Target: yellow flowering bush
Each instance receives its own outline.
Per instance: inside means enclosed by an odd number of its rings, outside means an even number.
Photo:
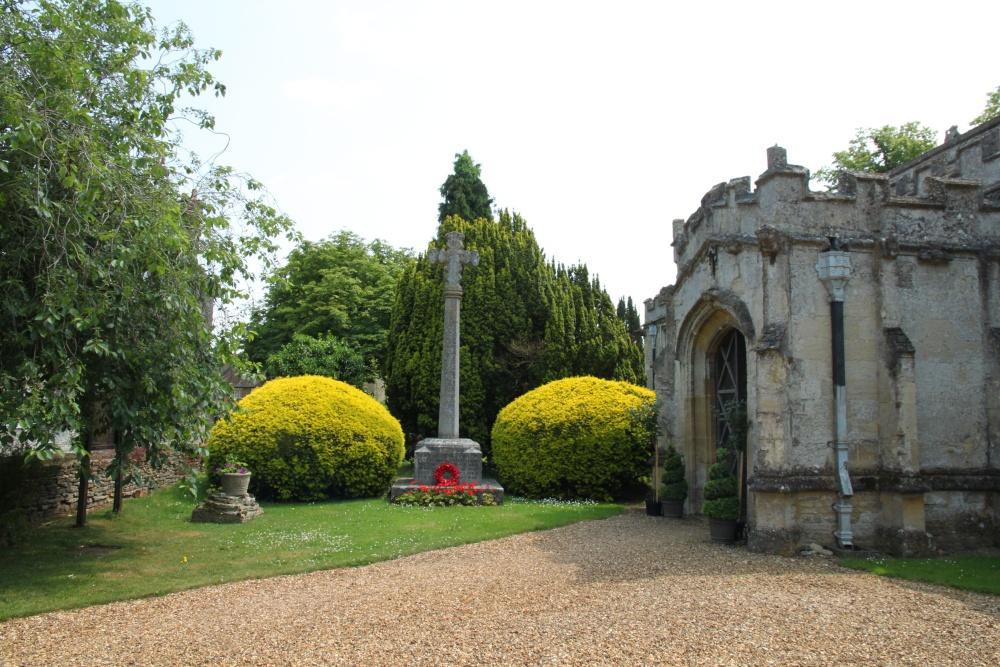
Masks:
[[[361,391],[345,383],[325,377],[307,375],[272,380],[242,399],[238,409],[212,427],[207,446],[210,452],[208,470],[213,470],[215,461],[225,461],[227,456],[234,456],[245,462],[251,473],[251,492],[266,498],[307,501],[328,498],[351,498],[379,496],[387,490],[404,455],[404,437],[399,423],[385,407]]]
[[[609,500],[636,485],[648,471],[647,461],[653,450],[647,434],[634,423],[633,411],[645,404],[655,403],[655,392],[630,383],[604,380],[588,376],[562,379],[544,385],[517,398],[500,411],[492,431],[492,455],[496,471],[509,493],[536,498],[553,497],[562,499],[579,498]]]

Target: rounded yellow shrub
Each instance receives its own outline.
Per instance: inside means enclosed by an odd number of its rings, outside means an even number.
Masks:
[[[210,452],[207,468],[211,471],[230,456],[246,463],[251,472],[251,492],[265,498],[306,501],[327,498],[351,498],[379,496],[387,490],[404,455],[404,437],[399,423],[385,407],[361,391],[345,383],[325,377],[307,375],[272,380],[242,399],[237,410],[215,424],[210,434],[207,446]]]
[[[562,379],[544,385],[517,398],[500,411],[492,431],[492,455],[497,474],[509,493],[530,497],[585,498],[608,500],[639,484],[642,476],[648,473],[647,461],[653,449],[649,440],[634,423],[633,411],[645,404],[653,404],[656,396],[651,390],[626,382],[604,380],[588,376]]]

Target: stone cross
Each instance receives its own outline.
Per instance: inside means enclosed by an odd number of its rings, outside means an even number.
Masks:
[[[446,233],[447,246],[444,250],[432,249],[427,256],[431,264],[445,264],[445,308],[438,434],[438,438],[459,438],[459,386],[460,304],[463,291],[461,287],[462,266],[479,266],[479,252],[463,249],[464,234],[457,232]]]

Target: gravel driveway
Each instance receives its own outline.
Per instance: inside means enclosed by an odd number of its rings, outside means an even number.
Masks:
[[[842,570],[821,557],[789,559],[709,544],[707,525],[696,519],[663,520],[632,511],[619,517],[413,556],[370,566],[230,584],[153,598],[15,620],[0,624],[0,665],[174,665],[460,665],[914,665],[1000,666],[1000,598],[957,592],[941,587],[900,582]]]

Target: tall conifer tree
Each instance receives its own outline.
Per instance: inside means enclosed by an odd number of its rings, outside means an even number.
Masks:
[[[445,248],[445,233],[456,230],[465,234],[465,247],[480,251],[480,266],[464,270],[461,327],[461,436],[476,439],[488,453],[491,428],[500,409],[518,396],[549,381],[575,375],[588,375],[645,384],[641,352],[630,340],[612,302],[596,278],[591,279],[585,266],[564,267],[548,264],[531,231],[520,216],[502,210],[496,223],[482,218],[472,222],[449,216],[439,228],[435,246]],[[443,267],[431,266],[423,254],[403,272],[399,282],[389,330],[389,356],[386,371],[387,395],[390,410],[401,422],[411,444],[420,438],[437,434],[443,316]]]
[[[474,163],[467,150],[455,155],[454,170],[439,190],[444,200],[439,206],[439,224],[444,222],[447,217],[455,215],[469,222],[482,218],[493,222],[492,205],[494,200],[490,197],[486,186],[481,179],[481,165]]]
[[[480,168],[466,152],[456,155],[455,170],[441,187],[440,225],[433,247],[445,248],[447,232],[458,231],[465,235],[464,247],[480,251],[479,267],[463,271],[460,367],[460,435],[477,440],[488,454],[492,427],[499,410],[515,398],[551,380],[581,374],[645,384],[641,351],[630,341],[624,322],[618,317],[613,303],[596,278],[591,279],[585,265],[566,267],[547,262],[531,230],[518,214],[503,210],[494,223],[487,189],[480,179]],[[411,446],[419,438],[437,435],[443,327],[443,266],[432,266],[423,254],[400,275],[389,326],[386,386],[389,408],[402,424]]]

